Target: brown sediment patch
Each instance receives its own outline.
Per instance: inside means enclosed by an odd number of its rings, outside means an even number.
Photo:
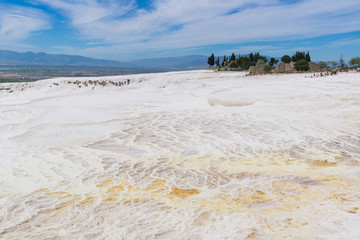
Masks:
[[[105,202],[116,202],[120,200],[118,199],[119,198],[109,197],[102,200]]]
[[[244,186],[240,185],[232,190],[220,192],[208,190],[205,193],[206,197],[202,197],[201,189],[183,189],[169,185],[167,181],[163,179],[154,179],[151,183],[144,187],[139,187],[135,185],[131,185],[128,181],[121,179],[111,179],[104,181],[97,185],[98,189],[93,192],[84,195],[70,194],[65,191],[51,192],[47,190],[44,191],[46,195],[55,196],[59,199],[60,205],[59,209],[65,209],[72,204],[91,204],[103,202],[118,202],[119,204],[130,205],[146,200],[160,201],[174,207],[187,207],[189,206],[208,209],[228,209],[237,210],[246,209],[255,211],[260,210],[267,212],[282,211],[291,211],[296,210],[299,205],[312,197],[322,199],[317,190],[321,181],[327,181],[324,179],[314,180],[308,177],[286,174],[273,174],[249,173],[242,172],[225,175],[228,178],[236,178],[240,179],[248,178],[256,183],[258,179],[265,182],[261,185],[256,184],[251,189],[246,180]],[[334,194],[325,194],[329,200],[345,201],[349,201],[346,196],[342,196]],[[333,179],[330,174],[328,181],[332,182],[337,179]],[[342,183],[339,179],[336,185]],[[320,177],[325,178],[325,176]]]
[[[82,204],[90,204],[95,203],[97,198],[89,196],[90,197],[87,197],[79,202]]]
[[[45,192],[45,194],[49,196],[58,195],[62,195],[62,196],[58,198],[60,199],[65,198],[69,196],[70,196],[70,194],[66,192],[61,191],[57,191],[55,192]]]
[[[115,202],[120,201],[124,198],[126,194],[129,194],[130,199],[134,193],[135,194],[141,190],[140,187],[136,187],[129,184],[127,181],[123,180],[120,181],[120,184],[114,185],[114,181],[112,180],[106,180],[101,184],[97,185],[102,193],[101,195],[102,195],[101,199],[105,202]]]
[[[138,203],[142,201],[141,199],[137,198],[136,199],[128,200],[127,200],[123,202],[124,204],[125,205],[129,205]]]
[[[331,162],[326,160],[322,161],[323,160],[315,160],[309,159],[306,161],[309,165],[319,167],[332,167],[338,165],[334,162]]]
[[[356,214],[358,212],[359,208],[358,207],[355,207],[351,208],[352,209],[345,211],[352,214]]]
[[[347,210],[349,211],[345,211],[352,214],[356,214],[356,211],[352,210]]]
[[[116,185],[111,187],[107,190],[107,194],[114,195],[120,192],[121,191],[122,191],[126,188],[122,185]]]
[[[157,179],[154,181],[144,189],[145,191],[158,192],[156,193],[162,192],[166,190],[169,190],[169,187],[165,185],[166,181],[166,180],[161,179]]]
[[[77,203],[77,201],[81,198],[77,197],[75,199],[67,201],[68,202],[63,203],[60,205],[56,207],[55,207],[54,211],[61,211],[65,210],[64,211],[68,209],[68,207],[69,207],[73,204]]]
[[[251,189],[245,191],[240,188],[240,190],[239,188],[240,194],[236,196],[235,200],[238,202],[240,201],[243,204],[258,203],[262,202],[266,202],[273,201],[274,199],[270,197],[262,191],[258,190]]]
[[[96,186],[100,188],[107,187],[113,185],[114,185],[114,184],[113,180],[109,179],[110,180],[107,180]]]
[[[346,193],[339,193],[336,191],[332,191],[328,194],[323,196],[326,200],[336,201],[341,204],[348,203],[359,203],[360,201],[360,195],[355,195],[355,196],[351,194],[350,196],[348,192]]]
[[[196,195],[200,193],[201,192],[197,189],[181,189],[173,187],[172,188],[172,193],[171,191],[170,195],[173,195],[182,199],[184,199],[192,195]]]
[[[158,179],[154,181],[143,190],[154,193],[163,193],[167,194],[168,191],[170,191],[170,187],[165,185],[166,184],[166,180],[160,179]],[[175,196],[182,199],[185,199],[190,196],[193,195],[199,194],[201,192],[197,189],[182,189],[174,187],[172,187],[171,190],[172,191],[168,194],[171,196]]]
[[[257,236],[256,237],[257,233],[257,229],[251,229],[251,233],[250,233],[245,237],[248,239],[255,239]]]

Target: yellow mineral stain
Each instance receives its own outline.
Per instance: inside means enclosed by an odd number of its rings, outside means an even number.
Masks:
[[[87,197],[79,202],[82,204],[86,204],[95,203],[96,199],[95,197]]]
[[[167,186],[165,186],[166,180],[161,179],[157,179],[154,181],[143,190],[148,191],[159,193],[169,189],[169,187]]]
[[[353,214],[356,214],[356,211],[352,210],[350,210],[346,212]]]
[[[322,161],[320,160],[307,160],[307,163],[312,166],[323,167],[328,167],[335,166],[338,165],[334,162],[331,162],[327,160]]]
[[[200,193],[200,191],[196,189],[181,189],[173,187],[172,188],[172,193],[171,191],[170,195],[173,195],[182,199],[184,199],[192,195],[195,195]]]
[[[96,186],[100,188],[107,187],[113,185],[114,185],[114,184],[113,180],[107,180],[103,182],[100,184]]]
[[[333,181],[338,181],[339,179],[333,176],[326,176],[326,177],[321,179],[321,181],[326,181],[324,182]]]
[[[56,192],[46,192],[45,194],[49,196],[56,196],[56,194],[58,199],[63,199],[68,198],[74,196],[71,194],[66,192],[60,191]]]
[[[69,195],[67,192],[59,191],[55,192],[46,192],[45,194],[49,196],[56,195]]]
[[[257,230],[255,229],[251,229],[252,232],[248,234],[246,238],[251,239],[257,238],[256,237]]]
[[[138,198],[135,198],[137,199],[127,200],[123,202],[125,205],[129,205],[133,204],[138,203],[142,200]]]
[[[55,211],[59,211],[67,209],[68,207],[77,202],[78,199],[76,199],[66,202],[59,206],[54,209]]]
[[[102,201],[107,202],[114,202],[118,201],[118,199],[113,197],[108,197],[110,198],[106,198]]]
[[[113,186],[107,190],[107,193],[113,195],[119,193],[119,192],[124,190],[126,188],[122,185],[117,185]]]
[[[253,203],[266,202],[274,200],[266,196],[266,194],[262,191],[258,190],[256,191],[252,189],[248,190],[245,190],[239,189],[239,194],[233,197],[233,199],[231,196],[230,199],[232,198],[232,201],[234,201],[238,203],[246,204]]]

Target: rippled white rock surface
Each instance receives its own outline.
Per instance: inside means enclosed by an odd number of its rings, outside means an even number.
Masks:
[[[23,84],[0,84],[0,239],[284,239],[360,239],[360,73],[345,73],[323,78],[308,78],[301,74],[244,77],[242,73],[215,73],[207,71],[169,73],[98,78],[56,79]]]

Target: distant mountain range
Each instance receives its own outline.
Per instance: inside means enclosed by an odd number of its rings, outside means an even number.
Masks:
[[[168,70],[191,70],[202,69],[208,67],[207,62],[207,56],[195,55],[177,57],[157,58],[140,59],[128,62],[114,61],[109,60],[97,59],[76,55],[54,54],[27,52],[22,53],[13,51],[4,50],[0,50],[0,65],[18,65],[41,66],[65,66],[94,67],[105,67],[131,69],[145,69]]]
[[[174,57],[160,58],[154,58],[140,59],[132,61],[129,63],[131,64],[138,67],[142,66],[148,68],[164,68],[174,70],[192,70],[201,69],[209,67],[208,63],[207,65],[208,58],[207,56],[197,55],[189,55],[187,56]]]

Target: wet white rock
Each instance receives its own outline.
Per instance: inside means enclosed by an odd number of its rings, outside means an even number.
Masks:
[[[229,72],[193,71],[96,78],[63,78],[26,83],[0,85],[0,100],[0,239],[7,239],[247,239],[279,239],[283,238],[316,239],[360,239],[358,227],[360,223],[360,79],[358,73],[347,73],[321,78],[305,78],[306,74],[273,75],[244,77],[245,73]]]

